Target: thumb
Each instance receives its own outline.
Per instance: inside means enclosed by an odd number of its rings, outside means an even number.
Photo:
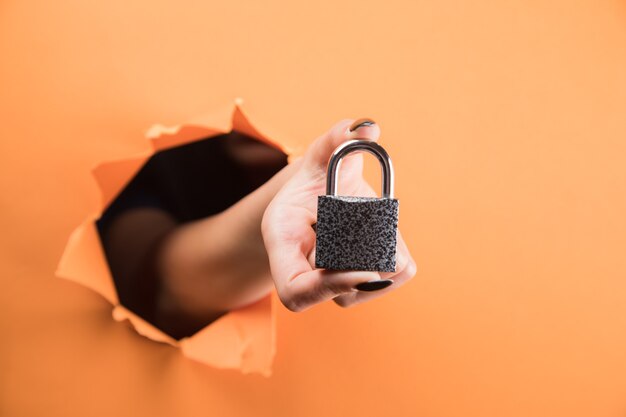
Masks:
[[[311,144],[304,157],[304,168],[311,172],[326,171],[329,158],[335,149],[345,141],[356,139],[377,141],[380,135],[380,127],[371,119],[367,118],[357,119],[345,119],[339,122],[335,125],[326,133],[319,137]]]

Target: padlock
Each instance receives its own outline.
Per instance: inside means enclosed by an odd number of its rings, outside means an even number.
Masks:
[[[342,144],[334,151],[329,160],[327,174],[326,195],[318,196],[316,235],[316,250],[315,261],[316,267],[335,270],[350,270],[395,272],[398,215],[399,201],[393,197],[394,177],[392,161],[383,147],[374,142],[362,140],[351,140]],[[382,168],[382,193],[381,198],[372,197],[342,196],[337,195],[337,178],[342,159],[347,155],[358,151],[366,151],[376,156]]]

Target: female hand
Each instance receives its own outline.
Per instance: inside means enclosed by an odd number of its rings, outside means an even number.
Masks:
[[[287,308],[293,311],[302,311],[318,303],[333,299],[339,306],[348,307],[378,297],[400,286],[415,275],[416,266],[399,232],[398,235],[396,273],[385,273],[358,271],[336,271],[315,269],[315,231],[313,226],[316,222],[317,196],[325,193],[327,165],[330,156],[337,146],[348,140],[357,139],[376,141],[380,135],[380,128],[370,119],[344,120],[336,124],[331,130],[314,141],[300,161],[297,168],[275,196],[265,211],[262,221],[262,234],[269,259],[272,277],[280,299]],[[339,189],[341,194],[368,197],[377,196],[374,191],[362,177],[363,159],[362,154],[353,154],[343,160],[339,177]]]

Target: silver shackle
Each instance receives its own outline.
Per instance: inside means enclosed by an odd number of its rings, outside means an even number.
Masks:
[[[394,173],[391,158],[384,148],[375,142],[364,140],[352,140],[344,143],[335,149],[329,160],[327,175],[327,186],[326,195],[337,196],[337,184],[338,172],[343,158],[352,152],[363,151],[370,153],[376,156],[382,168],[382,198],[393,198],[394,192]]]

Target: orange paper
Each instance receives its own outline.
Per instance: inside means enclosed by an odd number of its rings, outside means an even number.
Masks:
[[[626,1],[400,1],[366,2],[354,0],[306,2],[266,1],[8,1],[0,2],[0,368],[0,416],[307,417],[626,417]],[[419,268],[415,278],[395,292],[346,310],[326,302],[297,315],[275,303],[278,331],[271,378],[217,369],[186,358],[177,348],[138,335],[128,323],[111,320],[111,304],[95,292],[52,275],[64,251],[62,271],[115,296],[95,233],[88,227],[74,233],[70,248],[64,249],[70,232],[80,223],[92,223],[103,205],[88,170],[102,161],[129,159],[150,147],[140,133],[156,121],[172,126],[206,110],[225,108],[223,112],[170,130],[158,126],[151,132],[164,147],[188,134],[187,141],[199,136],[193,129],[229,130],[232,122],[232,97],[245,95],[245,110],[258,129],[298,153],[340,119],[370,117],[380,125],[382,143],[394,159],[396,193],[402,205],[399,228]],[[365,178],[378,187],[380,170],[374,159],[365,158]],[[186,355],[212,354],[209,348],[194,349],[181,342]],[[127,174],[110,178],[110,189],[120,188]],[[218,321],[204,330],[227,333]],[[77,264],[69,255],[86,258]]]
[[[166,343],[179,348],[185,356],[213,367],[238,369],[245,373],[257,372],[267,376],[271,375],[271,366],[275,351],[275,322],[273,300],[271,294],[251,305],[228,313],[192,336],[181,340],[176,340],[121,305],[100,241],[95,223],[102,213],[152,155],[159,151],[236,130],[285,151],[283,147],[262,135],[249,121],[241,108],[241,100],[237,99],[231,116],[213,114],[198,119],[188,124],[171,127],[156,125],[149,129],[146,135],[152,146],[148,152],[124,159],[100,164],[93,171],[102,195],[100,210],[90,215],[71,235],[57,269],[56,276],[77,282],[100,294],[113,305],[113,318],[118,321],[128,320],[139,334],[157,342]]]

